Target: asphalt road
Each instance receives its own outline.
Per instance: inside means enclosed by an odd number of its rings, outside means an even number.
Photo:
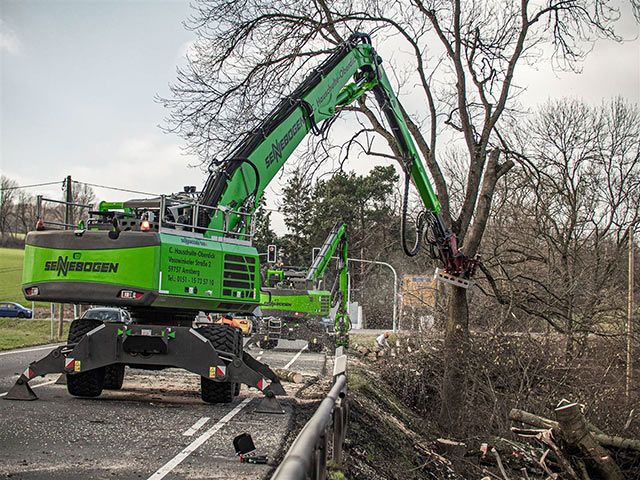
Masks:
[[[261,394],[244,386],[234,403],[227,405],[210,405],[202,403],[199,397],[199,377],[177,369],[155,372],[127,368],[125,383],[121,391],[106,391],[97,399],[83,399],[72,397],[66,392],[66,386],[53,384],[58,374],[32,380],[31,385],[42,385],[33,389],[40,398],[32,402],[0,401],[0,478],[25,479],[186,479],[265,479],[274,467],[274,459],[280,458],[295,412],[295,405],[290,397],[279,397],[286,414],[280,416],[255,413]],[[324,372],[325,355],[307,352],[304,342],[280,342],[282,347],[268,352],[253,347],[249,352],[275,368],[288,367],[310,377]],[[29,362],[42,357],[49,351],[43,346],[11,352],[0,352],[0,394],[5,393]],[[250,433],[260,454],[268,454],[270,465],[241,464],[235,455],[231,439],[243,432]],[[291,395],[302,386],[284,383],[285,389]]]

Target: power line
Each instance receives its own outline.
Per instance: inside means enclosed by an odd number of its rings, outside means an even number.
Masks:
[[[7,191],[14,190],[31,188],[45,186],[53,185],[62,183],[62,181],[57,181],[55,182],[51,182],[36,184],[12,187],[0,188],[0,191]]]
[[[72,179],[72,183],[81,184],[93,187],[106,189],[120,191],[128,193],[132,193],[153,196],[160,196],[160,194],[133,190],[116,187],[109,186],[78,181]]]

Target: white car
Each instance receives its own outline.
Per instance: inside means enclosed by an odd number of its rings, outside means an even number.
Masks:
[[[123,309],[115,307],[97,307],[95,308],[91,308],[85,312],[82,316],[83,319],[88,319],[97,320],[105,322],[120,322],[128,324],[132,321],[129,312]]]

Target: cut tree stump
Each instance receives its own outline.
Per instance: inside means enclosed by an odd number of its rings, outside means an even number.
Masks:
[[[588,429],[585,419],[581,411],[580,406],[576,403],[564,403],[554,410],[559,426],[559,430],[564,441],[569,445],[578,448],[587,458],[591,460],[603,479],[608,480],[623,480],[623,475],[620,469],[613,459],[608,451],[601,446]]]

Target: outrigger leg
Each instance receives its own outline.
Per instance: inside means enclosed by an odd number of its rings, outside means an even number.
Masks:
[[[65,373],[65,367],[64,362],[66,353],[73,351],[73,346],[64,345],[58,347],[52,351],[42,359],[31,363],[21,375],[13,386],[4,398],[7,400],[34,400],[39,399],[27,382],[38,376],[43,376],[50,373]]]

